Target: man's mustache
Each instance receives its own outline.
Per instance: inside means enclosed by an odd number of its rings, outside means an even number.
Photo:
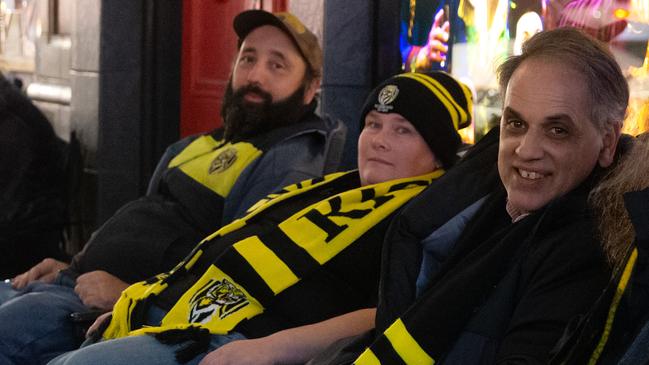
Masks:
[[[260,96],[264,100],[264,104],[268,104],[272,103],[272,95],[262,89],[257,85],[253,84],[249,84],[241,87],[235,91],[233,96],[237,99],[243,100],[244,95],[250,93],[254,93]]]

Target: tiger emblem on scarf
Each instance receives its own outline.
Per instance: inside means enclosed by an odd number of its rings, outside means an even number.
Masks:
[[[249,302],[245,294],[233,284],[226,279],[219,280],[211,279],[190,299],[190,313],[189,322],[204,324],[210,321],[216,315],[222,319],[239,310],[249,304]]]

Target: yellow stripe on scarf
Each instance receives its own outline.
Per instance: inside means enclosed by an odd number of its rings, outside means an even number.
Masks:
[[[619,282],[613,299],[609,309],[603,333],[588,363],[590,365],[596,364],[608,340],[620,301],[626,289],[638,256],[637,248],[634,248],[625,266],[625,268]]]
[[[384,333],[385,336],[395,352],[406,365],[434,365],[435,361],[432,357],[428,355],[412,336],[407,329],[401,319],[397,319]],[[379,358],[371,348],[366,348],[364,352],[358,357],[354,363],[356,365],[390,365],[388,364],[383,364]]]
[[[412,336],[408,331],[401,319],[397,319],[385,332],[385,335],[391,344],[395,351],[407,365],[433,365],[435,362],[433,358],[428,355]]]
[[[241,255],[260,276],[271,289],[275,295],[281,292],[286,284],[292,285],[296,283],[299,279],[283,261],[260,240],[256,235],[245,239],[235,244],[234,247]]]
[[[372,351],[370,348],[367,348],[359,357],[354,363],[356,365],[381,365],[380,361]]]

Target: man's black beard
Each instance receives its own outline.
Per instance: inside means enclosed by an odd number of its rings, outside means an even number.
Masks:
[[[296,123],[303,117],[309,106],[304,104],[305,85],[302,86],[286,99],[273,103],[271,95],[254,85],[245,85],[234,93],[231,80],[227,86],[223,101],[221,112],[224,122],[224,140],[235,142],[250,138],[280,127]],[[263,98],[262,103],[250,103],[244,100],[244,95],[249,92],[253,92]]]

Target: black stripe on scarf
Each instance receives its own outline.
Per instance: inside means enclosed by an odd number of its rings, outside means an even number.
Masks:
[[[270,249],[285,263],[289,266],[292,271],[300,278],[319,268],[320,264],[305,250],[294,243],[290,239],[282,230],[276,230],[263,236],[262,240],[266,245]]]
[[[377,357],[381,360],[381,364],[388,365],[407,365],[394,349],[392,345],[383,333],[376,341],[372,347],[372,350]]]
[[[268,303],[274,296],[272,289],[268,286],[262,278],[246,260],[234,249],[229,249],[220,258],[218,262],[218,268],[228,275],[239,285],[244,288],[247,292],[261,303]]]

